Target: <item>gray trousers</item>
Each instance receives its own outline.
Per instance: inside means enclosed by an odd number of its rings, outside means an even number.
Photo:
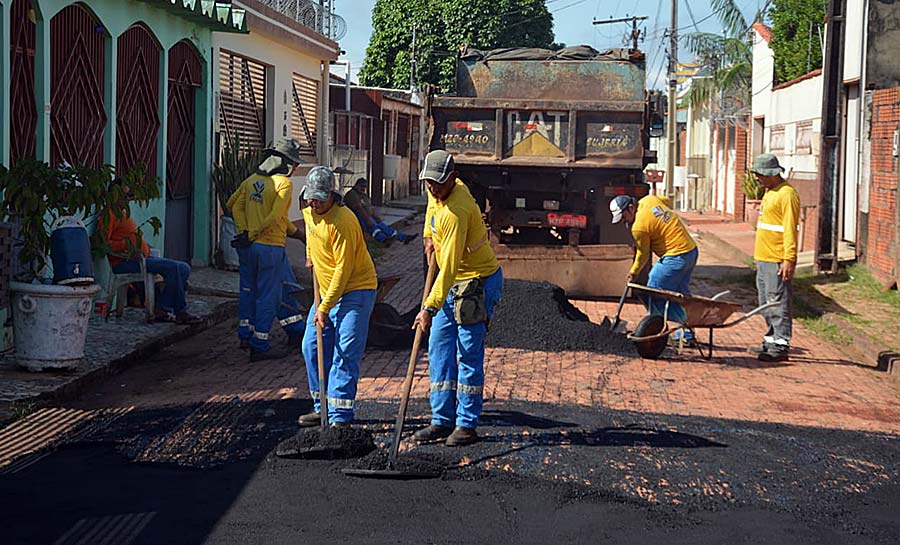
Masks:
[[[764,343],[785,346],[789,346],[792,334],[792,282],[784,282],[779,275],[780,263],[757,261],[757,270],[756,281],[760,306],[772,302],[780,302],[780,305],[769,309],[763,312],[768,328],[764,338]]]

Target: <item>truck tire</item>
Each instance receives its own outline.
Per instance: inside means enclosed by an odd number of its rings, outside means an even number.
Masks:
[[[663,331],[665,327],[665,322],[662,316],[658,315],[647,315],[638,323],[632,335],[636,337],[642,337],[655,335]],[[637,351],[642,358],[651,359],[658,359],[665,349],[668,342],[668,338],[664,336],[658,339],[640,342],[634,341],[633,343]]]

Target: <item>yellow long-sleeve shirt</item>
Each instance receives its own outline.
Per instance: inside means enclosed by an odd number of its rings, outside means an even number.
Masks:
[[[425,223],[423,229],[423,238],[431,238],[432,232],[430,221],[434,214],[435,210],[436,200],[430,192],[426,190],[427,200],[427,206],[425,218]],[[470,191],[462,180],[457,179],[455,182],[454,193],[460,191],[467,194],[471,197]]]
[[[326,313],[332,309],[340,297],[351,291],[377,289],[377,279],[374,264],[368,252],[359,222],[354,214],[344,206],[335,204],[323,215],[314,214],[309,206],[303,209],[307,242],[307,255],[312,261],[321,296],[319,310]]]
[[[638,203],[635,219],[632,229],[632,234],[636,244],[636,256],[630,272],[635,275],[641,271],[650,259],[651,252],[659,257],[681,255],[696,248],[696,244],[681,220],[670,208],[668,200],[651,194],[642,198]]]
[[[292,191],[292,184],[289,178],[280,175],[264,176],[255,174],[245,180],[230,198],[226,204],[233,216],[238,232],[247,231],[251,241],[268,245],[285,246],[286,234],[292,233],[292,226],[288,219],[288,212]]]
[[[797,257],[797,243],[799,222],[800,200],[797,191],[785,181],[774,188],[766,191],[761,202],[760,213],[757,224],[754,253],[754,258],[759,261],[778,263],[785,261],[795,261]]]
[[[435,201],[429,192],[429,207],[426,213],[426,230],[434,242],[436,262],[440,270],[424,306],[441,308],[453,284],[463,280],[488,277],[498,270],[499,264],[488,241],[487,231],[482,218],[480,209],[468,190],[460,190],[466,186],[457,178],[453,191],[444,202]]]

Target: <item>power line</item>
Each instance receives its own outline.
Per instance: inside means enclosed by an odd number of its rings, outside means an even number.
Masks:
[[[578,0],[574,2],[565,6],[559,8],[555,10],[551,10],[550,13],[557,13],[566,9],[570,8],[588,1],[589,0]],[[543,17],[543,15],[539,15],[507,26],[507,29],[515,27],[522,24],[528,23]]]

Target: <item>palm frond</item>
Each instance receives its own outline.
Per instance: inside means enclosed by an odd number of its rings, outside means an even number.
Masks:
[[[738,36],[745,33],[750,26],[744,16],[736,0],[711,0],[711,4],[719,19],[722,23],[727,34],[731,36]]]

